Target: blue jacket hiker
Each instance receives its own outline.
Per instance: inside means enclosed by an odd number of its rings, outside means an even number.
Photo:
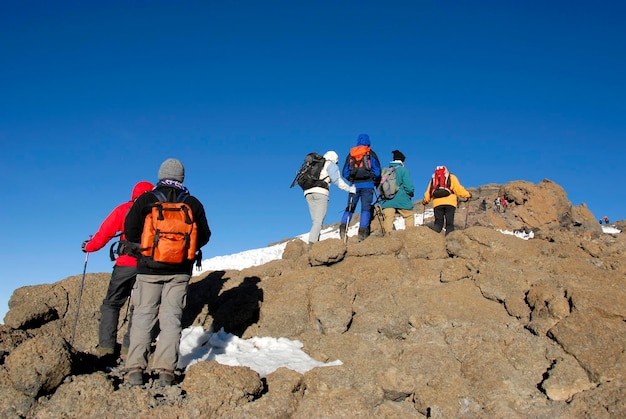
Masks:
[[[398,190],[393,198],[383,200],[381,205],[384,219],[384,231],[388,234],[393,228],[394,219],[397,212],[404,219],[405,227],[413,227],[415,223],[412,198],[414,195],[414,186],[409,173],[408,169],[404,167],[405,155],[398,150],[392,151],[393,160],[388,167],[396,167],[395,173]]]
[[[359,242],[368,237],[370,232],[371,210],[374,194],[374,190],[380,179],[381,168],[379,160],[376,154],[370,147],[371,143],[368,134],[359,134],[357,141],[357,145],[351,149],[349,154],[346,159],[342,171],[342,176],[354,185],[349,195],[348,204],[342,218],[340,226],[340,237],[345,240],[347,237],[347,227],[359,201],[361,201],[361,209],[358,236]]]

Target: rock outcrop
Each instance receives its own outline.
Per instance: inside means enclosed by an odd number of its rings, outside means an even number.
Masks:
[[[224,330],[244,338],[256,336],[285,337],[301,341],[307,354],[322,362],[340,359],[344,365],[313,369],[303,375],[282,367],[264,378],[246,367],[230,367],[211,362],[197,362],[179,376],[177,385],[162,389],[152,383],[142,388],[127,387],[116,368],[104,370],[95,355],[100,302],[106,291],[109,273],[87,274],[78,319],[74,330],[80,275],[51,284],[20,288],[12,296],[4,326],[0,326],[0,389],[0,416],[20,418],[149,417],[153,418],[270,417],[294,418],[329,417],[535,417],[540,418],[625,417],[626,405],[626,242],[623,234],[606,234],[585,205],[573,206],[560,186],[547,180],[536,184],[520,181],[471,189],[474,199],[458,206],[456,231],[444,236],[423,225],[382,235],[376,230],[363,242],[328,239],[308,247],[298,239],[288,242],[282,259],[239,271],[210,271],[191,280],[184,324]],[[496,196],[505,196],[509,202],[506,212],[494,211],[492,203]],[[533,232],[535,238],[524,240],[502,231]],[[479,205],[483,198],[489,204],[485,210]]]

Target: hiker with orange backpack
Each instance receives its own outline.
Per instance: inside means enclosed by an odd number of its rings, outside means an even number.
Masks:
[[[427,205],[432,199],[435,219],[432,229],[437,232],[441,232],[445,225],[446,235],[454,230],[454,221],[455,213],[458,203],[458,197],[468,200],[471,198],[471,194],[463,187],[456,176],[448,171],[445,166],[437,166],[429,182],[422,201],[423,205]]]
[[[100,308],[99,339],[97,351],[102,358],[113,358],[118,354],[117,343],[117,332],[120,310],[130,295],[136,278],[137,270],[137,259],[134,255],[125,253],[118,245],[117,250],[118,255],[116,259],[113,250],[114,244],[111,248],[111,258],[115,263],[109,283],[106,295]],[[81,247],[84,253],[94,252],[100,250],[112,239],[119,236],[121,243],[125,238],[123,234],[125,217],[136,199],[144,193],[153,189],[155,185],[146,181],[141,181],[134,185],[131,195],[131,200],[118,205],[105,219],[91,239],[83,242]],[[131,324],[130,321],[121,346],[121,353],[124,354],[128,350]]]
[[[381,169],[379,160],[375,152],[370,147],[371,143],[368,134],[360,134],[357,139],[357,145],[351,149],[345,161],[342,171],[342,176],[352,183],[347,207],[343,214],[340,226],[340,236],[343,240],[347,240],[347,227],[360,199],[361,202],[361,209],[358,234],[358,240],[361,241],[368,237],[370,233],[371,211],[375,189],[380,179]]]
[[[134,386],[143,385],[152,338],[151,333],[158,320],[160,331],[151,363],[152,370],[158,373],[158,381],[161,386],[169,386],[174,382],[182,328],[182,315],[186,304],[187,290],[195,259],[201,257],[198,250],[209,241],[211,233],[202,203],[189,193],[183,183],[185,175],[184,167],[179,160],[169,158],[162,163],[158,172],[159,182],[154,190],[139,197],[129,211],[126,218],[124,231],[127,240],[135,245],[140,253],[137,266],[137,277],[133,292],[134,309],[129,350],[125,365],[128,383]]]

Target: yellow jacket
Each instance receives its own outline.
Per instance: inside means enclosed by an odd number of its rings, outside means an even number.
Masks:
[[[451,205],[457,207],[458,200],[457,196],[462,198],[469,199],[471,195],[460,183],[457,177],[451,173],[449,175],[450,182],[450,186],[449,188],[453,193],[446,197],[438,198],[433,198],[433,208],[441,205]],[[431,187],[432,179],[428,182],[428,186],[424,194],[423,204],[426,205],[431,201]]]

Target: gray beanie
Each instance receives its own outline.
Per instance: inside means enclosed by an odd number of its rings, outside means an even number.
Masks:
[[[173,180],[183,183],[185,174],[184,167],[180,161],[173,158],[169,158],[162,163],[159,169],[158,174],[158,180],[168,179]]]

